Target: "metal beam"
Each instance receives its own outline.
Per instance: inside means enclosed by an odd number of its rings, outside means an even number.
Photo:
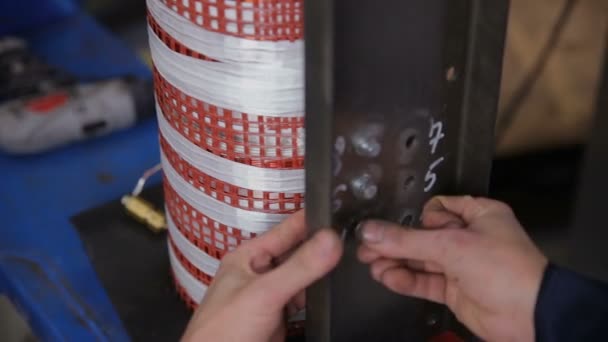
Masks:
[[[605,197],[608,192],[608,135],[608,29],[605,36],[605,43],[603,63],[603,70],[597,95],[596,113],[582,168],[579,190],[573,223],[568,235],[568,245],[569,257],[566,261],[568,266],[585,274],[608,282],[608,255],[605,244],[608,238],[608,233],[605,222]]]
[[[481,195],[487,192],[493,149],[493,132],[498,96],[508,5],[508,1],[390,0],[379,2],[360,0],[306,0],[306,31],[307,219],[312,231],[331,226],[346,236],[346,253],[338,268],[331,274],[310,288],[307,293],[307,340],[312,342],[343,341],[424,341],[444,331],[455,330],[466,335],[442,306],[415,299],[394,295],[372,280],[366,267],[360,264],[354,256],[357,245],[351,230],[362,219],[379,218],[416,225],[423,204],[435,193],[467,193]]]

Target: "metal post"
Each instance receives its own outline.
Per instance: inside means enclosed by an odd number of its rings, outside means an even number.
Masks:
[[[608,255],[605,244],[608,237],[605,214],[606,207],[605,202],[605,197],[608,192],[608,140],[607,136],[608,128],[608,30],[605,37],[605,44],[603,64],[603,71],[597,97],[596,112],[593,127],[586,151],[582,169],[579,191],[575,210],[573,223],[568,235],[569,258],[565,261],[569,267],[585,274],[608,282]]]
[[[306,0],[306,31],[307,219],[312,230],[330,226],[347,235],[345,256],[334,272],[310,288],[307,293],[307,340],[314,342],[341,341],[424,341],[447,330],[462,331],[443,307],[415,299],[397,296],[384,289],[370,278],[368,269],[357,261],[354,254],[357,246],[351,230],[360,220],[373,217],[409,224],[416,224],[423,204],[435,193],[455,193],[486,194],[493,151],[493,131],[497,105],[508,5],[508,1],[387,0],[380,2],[357,0]]]

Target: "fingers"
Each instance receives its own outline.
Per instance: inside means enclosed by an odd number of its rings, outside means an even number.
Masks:
[[[392,223],[381,221],[370,221],[365,223],[360,233],[363,244],[372,251],[386,258],[401,259],[410,259],[439,262],[440,264],[450,246],[447,246],[450,240],[446,237],[454,230],[422,230],[406,229],[398,225]],[[373,260],[373,253],[363,250],[361,255],[366,260]]]
[[[509,213],[511,212],[509,207],[503,203],[497,201],[484,198],[474,198],[470,196],[438,196],[431,199],[425,206],[423,212],[423,217],[429,215],[434,212],[448,212],[454,214],[468,224],[485,215],[499,213]],[[438,219],[432,215],[427,219]]]
[[[305,212],[302,210],[290,216],[285,220],[267,232],[256,238],[247,242],[248,243],[242,246],[251,251],[256,251],[256,255],[264,254],[268,254],[272,257],[278,257],[290,250],[303,240],[306,236],[307,232],[305,218]]]
[[[293,298],[297,294],[333,269],[337,264],[342,254],[342,243],[336,233],[330,230],[322,230],[296,250],[291,257],[275,269],[261,276],[252,286],[252,291],[256,294],[251,297],[264,302],[260,305],[272,305],[275,309],[281,308]]]
[[[306,307],[305,291],[302,291],[297,294],[292,299],[287,305],[286,308],[288,316],[289,317],[291,317],[297,314]]]
[[[434,210],[430,209],[423,211],[421,219],[422,225],[425,228],[462,228],[466,227],[466,223],[457,215],[453,213],[443,210]]]
[[[376,261],[370,265],[370,271],[373,279],[378,280],[376,281],[382,282],[382,278],[385,273],[386,272],[393,269],[398,269],[403,267],[403,264],[397,260],[383,258]]]
[[[428,262],[416,260],[408,260],[404,262],[405,266],[410,269],[416,271],[431,273],[436,273],[440,274],[444,272],[444,270],[442,266],[437,263],[432,262]]]
[[[359,260],[363,263],[369,264],[378,259],[382,257],[381,254],[371,249],[364,245],[360,245],[357,251],[357,256]]]
[[[306,302],[306,295],[305,291],[300,291],[292,300],[292,302],[298,310],[301,310],[305,308]]]
[[[445,297],[446,281],[444,275],[424,273],[413,271],[403,267],[402,264],[394,260],[387,259],[383,259],[373,263],[371,266],[372,277],[392,291],[400,294],[424,299],[439,303],[445,303]]]
[[[443,273],[443,268],[437,263],[428,261],[414,260],[405,260],[400,263],[413,270],[434,273]],[[378,260],[383,258],[382,255],[372,250],[364,245],[360,245],[357,251],[357,256],[360,262],[367,264],[372,264]]]
[[[274,268],[274,261],[273,256],[265,252],[258,254],[253,256],[250,262],[250,267],[255,273],[262,274],[267,272]]]
[[[473,197],[469,196],[449,197],[451,196],[436,196],[429,201],[425,206],[423,212],[448,212],[456,215],[467,223],[469,223],[484,213],[484,208]]]

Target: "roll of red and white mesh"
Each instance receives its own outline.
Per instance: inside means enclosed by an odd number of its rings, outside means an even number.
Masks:
[[[259,235],[304,206],[304,151],[303,0],[148,0],[149,41],[153,62],[167,218],[169,233],[168,241],[170,260],[176,285],[181,296],[192,308],[202,300],[223,256],[244,241]]]

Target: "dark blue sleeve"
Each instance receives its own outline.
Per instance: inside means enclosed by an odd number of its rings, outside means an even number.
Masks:
[[[546,269],[540,290],[535,311],[536,341],[541,342],[590,341],[608,341],[608,285],[582,276],[560,267],[550,264]]]

